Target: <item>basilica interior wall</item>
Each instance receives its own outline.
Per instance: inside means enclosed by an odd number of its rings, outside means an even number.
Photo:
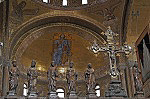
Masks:
[[[108,75],[109,67],[108,59],[107,54],[101,53],[96,55],[89,51],[88,47],[89,47],[95,38],[99,44],[105,44],[106,36],[102,35],[101,32],[106,30],[109,25],[113,31],[120,35],[114,39],[121,45],[125,42],[121,40],[125,40],[134,47],[133,44],[141,32],[137,32],[136,27],[137,26],[131,23],[134,22],[135,24],[134,16],[130,17],[128,21],[124,19],[128,19],[127,10],[129,14],[129,8],[124,6],[127,6],[127,0],[114,0],[113,2],[110,0],[104,0],[97,2],[98,1],[89,0],[89,5],[82,5],[80,0],[69,0],[67,8],[62,6],[62,0],[50,0],[51,2],[50,4],[41,2],[43,0],[9,0],[8,25],[6,29],[8,32],[6,37],[3,37],[7,43],[7,46],[4,47],[8,49],[8,57],[10,61],[17,60],[17,64],[21,72],[21,77],[20,75],[19,82],[18,95],[23,95],[23,86],[26,81],[26,70],[30,67],[32,59],[37,60],[37,69],[39,73],[39,77],[37,86],[40,96],[44,96],[48,94],[47,81],[47,77],[46,73],[52,59],[53,47],[52,42],[58,39],[61,34],[65,34],[67,39],[72,42],[72,50],[73,60],[75,64],[75,68],[78,72],[82,74],[79,78],[80,79],[84,77],[83,73],[85,70],[88,63],[92,63],[95,70],[96,70],[97,84],[100,85],[101,95],[103,98],[106,89],[107,91],[108,84],[110,80],[110,76]],[[127,68],[124,70],[119,68],[122,74],[121,80],[123,81],[122,86],[128,91],[129,97],[134,97],[134,86],[129,84],[134,83],[131,79],[130,74],[131,72],[127,69],[130,69],[127,57],[122,55],[117,59],[118,65],[122,68]],[[82,97],[86,95],[86,88],[85,83],[82,81],[78,83],[77,88],[78,95]],[[59,88],[63,88],[65,91],[65,97],[68,90],[67,84],[64,80],[61,82],[62,79],[58,81],[57,86]],[[4,24],[2,21],[2,9],[3,5],[0,2],[0,37],[2,37],[2,29]],[[145,92],[148,98],[150,86],[149,79],[145,84]],[[129,56],[129,60],[136,60],[135,53]],[[139,22],[146,24],[148,18],[142,22],[140,18]],[[144,25],[140,24],[140,31],[143,29]],[[0,73],[0,85],[1,83],[2,73]],[[8,81],[8,76],[7,75],[5,82]],[[121,27],[125,27],[128,29],[125,30]],[[143,13],[142,16],[146,14],[147,13]],[[124,26],[122,24],[125,22]],[[125,31],[128,33],[123,33]],[[137,5],[134,6],[137,8]],[[142,11],[146,8],[142,9]],[[127,8],[128,10],[124,9]],[[134,34],[133,36],[132,31]]]
[[[116,32],[122,31],[119,27],[121,24],[122,19],[120,18],[123,13],[122,11],[123,7],[123,6],[125,2],[120,2],[119,0],[115,0],[111,5],[110,1],[106,3],[105,1],[101,2],[98,2],[98,4],[94,3],[94,6],[89,6],[85,9],[83,5],[78,5],[82,3],[81,2],[81,1],[76,2],[77,6],[71,7],[74,1],[71,0],[67,3],[69,3],[69,7],[67,7],[71,10],[66,10],[61,6],[62,2],[63,1],[59,0],[61,2],[56,4],[54,8],[50,8],[45,4],[38,4],[36,1],[10,0],[9,5],[9,16],[8,20],[9,42],[8,47],[10,52],[9,55],[10,60],[14,60],[14,59],[18,60],[18,66],[21,71],[25,71],[21,74],[24,77],[20,76],[20,82],[19,89],[18,91],[20,95],[24,92],[21,91],[24,82],[26,81],[22,79],[25,77],[24,74],[26,74],[26,69],[29,68],[31,60],[33,59],[37,59],[37,57],[41,57],[42,61],[46,61],[51,59],[49,58],[45,59],[41,56],[35,55],[38,53],[42,53],[37,51],[37,49],[41,49],[39,51],[43,50],[44,52],[44,45],[42,49],[41,48],[40,43],[44,42],[45,38],[40,38],[42,39],[39,43],[39,45],[34,42],[36,47],[34,48],[27,47],[32,45],[30,41],[34,38],[38,38],[37,37],[36,35],[30,36],[31,31],[32,32],[39,27],[41,27],[37,25],[43,25],[44,23],[46,28],[46,24],[55,23],[67,23],[76,24],[72,26],[77,28],[72,29],[72,32],[67,30],[71,27],[64,28],[64,24],[61,25],[59,29],[53,27],[52,32],[57,33],[57,32],[61,33],[72,33],[73,37],[73,41],[79,41],[74,44],[75,46],[83,42],[86,45],[82,52],[83,54],[83,61],[81,57],[81,59],[81,62],[78,62],[78,60],[75,60],[75,65],[79,67],[75,69],[81,68],[80,67],[80,65],[84,65],[81,67],[84,67],[82,72],[85,70],[86,66],[89,62],[92,63],[94,68],[97,69],[99,65],[101,68],[97,70],[96,76],[105,77],[101,79],[104,79],[107,74],[109,66],[108,67],[108,62],[104,62],[108,55],[101,54],[95,55],[90,52],[87,58],[85,51],[88,51],[87,48],[90,44],[94,38],[94,36],[86,35],[86,32],[89,32],[89,34],[95,35],[96,39],[102,44],[105,43],[106,37],[101,34],[100,33],[105,30],[107,26],[112,26],[112,29]],[[28,51],[29,52],[24,52],[25,57],[21,60],[22,56],[21,58],[20,52],[16,52],[22,43],[23,48],[22,46],[19,51],[23,51],[26,47]],[[107,88],[103,87],[104,82],[98,78],[97,79],[98,83],[102,89],[102,91],[101,95],[104,96],[104,90]],[[108,9],[109,12],[110,8],[110,7],[114,7],[114,12],[111,12],[110,16],[105,16],[106,10],[107,12],[106,5]],[[79,92],[83,91],[85,93],[80,93],[81,96],[84,96],[86,92],[85,91],[85,86],[80,86],[78,87],[83,87],[81,91]],[[46,80],[46,75],[44,73],[44,78],[39,76],[39,80],[43,79]],[[96,59],[100,58],[101,57],[100,63],[96,63],[95,60]],[[45,91],[41,93],[41,96],[45,95],[46,90],[46,89],[44,89]],[[46,63],[46,67],[49,66],[50,62]],[[41,90],[40,88],[41,84],[38,84],[38,89]],[[66,17],[61,17],[59,18],[54,16],[64,16]],[[80,36],[76,36],[75,37],[74,32],[79,35]],[[84,37],[86,39],[81,40],[80,37]],[[37,65],[41,65],[40,62],[37,62]],[[53,35],[48,36],[53,39]],[[45,84],[43,88],[45,88],[46,88],[47,85]],[[119,6],[121,9],[115,9]],[[99,4],[103,4],[100,8]],[[74,17],[74,19],[68,18],[70,17]],[[117,41],[119,41],[119,37],[115,39],[117,39]],[[24,39],[28,39],[28,41],[24,41]],[[80,48],[80,44],[76,49]],[[92,1],[89,1],[90,4],[92,4]],[[51,17],[55,17],[54,18],[50,20]],[[100,74],[97,72],[102,71]],[[99,12],[99,9],[103,9],[102,11],[100,10]],[[75,20],[76,17],[79,20]],[[43,22],[38,20],[44,20]],[[49,30],[45,31],[45,32],[51,31]],[[67,85],[65,83],[65,89]],[[91,41],[89,42],[84,42],[86,41]],[[80,59],[80,58],[76,57],[74,57],[79,59]],[[61,30],[62,31],[57,31],[57,30]],[[45,45],[45,47],[47,46],[49,45]],[[72,54],[76,54],[75,52]],[[41,69],[39,68],[39,70],[43,70]],[[117,13],[120,12],[121,14]],[[42,72],[41,75],[43,75]],[[53,24],[56,25],[58,24]],[[36,27],[31,27],[34,26]],[[81,28],[83,29],[78,29]],[[36,30],[34,31],[37,32]],[[78,31],[81,30],[83,31]],[[32,53],[27,53],[30,52]],[[26,68],[25,70],[23,69]]]

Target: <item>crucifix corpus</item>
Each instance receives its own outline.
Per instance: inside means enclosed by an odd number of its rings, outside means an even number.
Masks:
[[[107,52],[109,57],[110,67],[110,72],[111,78],[116,79],[118,78],[119,74],[118,69],[117,71],[116,60],[116,54],[119,53],[126,53],[124,54],[129,55],[132,50],[132,48],[126,44],[122,45],[124,46],[120,46],[115,42],[115,38],[113,37],[118,36],[118,34],[113,32],[111,29],[110,25],[107,30],[105,31],[107,32],[102,32],[101,34],[105,35],[107,37],[107,41],[105,45],[101,45],[97,44],[96,39],[93,44],[90,48],[90,49],[96,54],[100,52]]]

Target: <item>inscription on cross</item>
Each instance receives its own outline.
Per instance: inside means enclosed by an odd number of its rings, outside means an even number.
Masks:
[[[109,57],[110,67],[110,72],[111,78],[117,78],[119,74],[118,69],[117,71],[116,60],[116,54],[119,53],[126,53],[124,54],[129,55],[132,49],[131,47],[126,44],[122,45],[124,46],[119,46],[115,41],[115,36],[118,36],[118,34],[113,32],[111,29],[111,27],[107,27],[109,28],[105,31],[107,32],[102,32],[101,34],[105,35],[107,37],[107,41],[106,44],[102,45],[97,44],[96,39],[93,44],[90,48],[95,54],[101,52],[107,52]]]

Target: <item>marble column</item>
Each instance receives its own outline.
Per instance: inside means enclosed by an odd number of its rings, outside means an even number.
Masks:
[[[9,15],[9,1],[11,0],[5,0],[3,3],[3,24],[2,37],[2,41],[4,45],[2,49],[2,94],[3,96],[7,95],[8,89],[8,85],[9,81],[8,76],[9,63],[8,59],[9,61],[9,39],[8,41],[9,36],[9,32],[8,28],[9,18],[8,19]]]

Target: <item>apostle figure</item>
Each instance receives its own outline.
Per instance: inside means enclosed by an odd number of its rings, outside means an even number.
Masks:
[[[93,92],[95,92],[95,77],[94,70],[91,65],[91,63],[89,63],[85,72],[85,79],[88,93]]]
[[[58,66],[62,66],[66,64],[69,60],[70,52],[70,44],[69,40],[65,39],[65,35],[63,34],[61,35],[59,40],[55,40],[54,43],[54,49],[53,60],[55,65]]]
[[[76,83],[78,76],[74,69],[73,68],[74,64],[75,63],[71,62],[70,61],[69,68],[66,73],[66,79],[67,79],[69,94],[71,92],[75,92],[76,90]]]
[[[38,74],[36,70],[36,66],[35,68],[36,64],[35,60],[32,60],[31,66],[28,70],[27,74],[28,78],[28,88],[29,92],[28,90],[29,93],[27,94],[30,94],[34,92],[36,93],[36,87]]]
[[[57,70],[57,65],[56,67],[53,60],[51,64],[51,65],[47,73],[47,74],[49,85],[48,85],[50,93],[51,92],[56,92],[56,83],[57,79],[56,78],[58,77],[57,72],[56,68]]]
[[[139,77],[140,73],[141,73],[138,68],[138,65],[134,65],[133,69],[134,67],[134,72],[133,76],[134,74],[135,87],[135,88],[137,92],[141,92],[142,90],[142,83]]]
[[[18,86],[18,80],[19,72],[18,68],[16,64],[16,63],[15,59],[14,61],[12,61],[13,68],[12,66],[9,72],[9,91],[8,95],[16,95],[16,90]]]

